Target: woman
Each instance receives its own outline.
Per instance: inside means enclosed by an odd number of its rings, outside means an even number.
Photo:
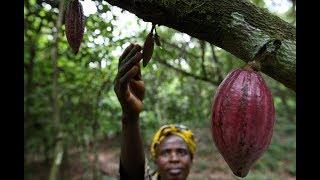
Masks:
[[[156,171],[153,173],[150,171],[145,159],[142,138],[140,132],[139,117],[142,107],[145,90],[144,82],[141,78],[140,62],[142,58],[141,47],[142,46],[131,44],[125,50],[119,59],[118,73],[115,79],[114,86],[115,91],[122,108],[122,135],[120,159],[120,167],[119,171],[120,175],[120,179],[136,180],[150,179],[173,180],[185,180],[189,173],[196,148],[193,133],[184,126],[171,124],[163,126],[155,133],[151,146],[151,154],[157,167]]]

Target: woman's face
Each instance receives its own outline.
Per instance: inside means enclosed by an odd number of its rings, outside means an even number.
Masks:
[[[171,135],[162,140],[161,143],[158,145],[157,150],[157,155],[156,162],[161,178],[161,179],[168,180],[185,180],[187,177],[189,173],[192,162],[192,158],[187,145],[184,140],[180,137],[175,135]]]

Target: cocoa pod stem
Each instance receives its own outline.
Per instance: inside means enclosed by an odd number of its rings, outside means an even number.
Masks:
[[[253,60],[255,61],[249,61],[244,67],[244,69],[257,71],[261,71],[261,65],[259,61]]]

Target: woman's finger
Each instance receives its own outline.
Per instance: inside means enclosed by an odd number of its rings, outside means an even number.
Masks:
[[[142,54],[141,52],[137,52],[135,56],[134,56],[124,64],[122,65],[121,66],[118,73],[119,77],[121,77],[134,66],[135,66],[135,64],[139,63],[139,60],[140,62],[142,58]],[[139,70],[138,66],[137,68],[136,66],[137,70]]]
[[[136,44],[135,44],[133,48],[131,50],[127,55],[128,56],[125,56],[123,60],[119,63],[119,67],[120,67],[128,61],[134,56],[135,56],[137,52],[141,51],[141,49],[142,49],[140,45]]]
[[[143,81],[139,81],[137,80],[131,79],[130,84],[131,89],[135,95],[137,97],[141,100],[143,100],[145,92],[145,86]]]
[[[136,75],[136,76],[133,77],[134,80],[142,80],[141,75],[141,66],[139,62],[136,64],[134,65],[138,67],[138,71]]]
[[[119,59],[119,67],[121,63],[133,48],[134,46],[131,42],[130,45],[126,48],[122,54]]]
[[[134,67],[132,67],[129,71],[124,74],[124,76],[120,78],[120,93],[123,94],[128,90],[128,84],[133,77],[135,76],[138,71],[138,69],[135,65]]]

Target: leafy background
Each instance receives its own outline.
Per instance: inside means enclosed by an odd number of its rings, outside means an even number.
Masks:
[[[53,76],[54,70],[50,52],[55,45],[54,35],[56,31],[55,24],[59,14],[59,9],[41,0],[25,0],[24,11],[24,68],[24,127],[25,179],[47,179],[55,154],[54,150],[57,142],[57,134],[62,133],[63,137],[64,152],[58,178],[63,179],[93,179],[95,172],[100,179],[114,179],[117,172],[118,164],[121,127],[121,108],[113,89],[113,81],[117,72],[118,57],[129,43],[137,43],[142,45],[147,34],[151,27],[151,23],[145,22],[128,12],[111,6],[104,1],[80,1],[84,6],[86,27],[83,41],[79,53],[75,56],[67,44],[64,24],[59,30],[57,45],[57,71],[58,97],[53,97]],[[148,153],[151,136],[161,125],[169,123],[181,123],[187,125],[195,132],[198,149],[189,179],[238,179],[231,171],[215,147],[211,138],[210,121],[212,98],[219,83],[232,69],[243,66],[244,62],[236,57],[220,48],[161,25],[157,30],[162,42],[162,47],[155,47],[153,58],[146,68],[142,68],[142,76],[146,85],[146,94],[140,120],[145,146],[146,157],[150,157]],[[295,165],[296,141],[296,104],[295,93],[278,82],[263,74],[264,79],[273,94],[276,111],[276,121],[272,141],[268,149],[264,154],[255,164],[246,179],[295,179],[296,171]],[[290,1],[280,2],[289,8],[282,12],[271,8],[276,6],[279,1],[250,0],[257,6],[268,9],[272,13],[295,26],[295,8]],[[57,101],[60,112],[58,128],[53,119],[54,110],[52,104]],[[90,13],[87,8],[91,6],[95,11]]]

